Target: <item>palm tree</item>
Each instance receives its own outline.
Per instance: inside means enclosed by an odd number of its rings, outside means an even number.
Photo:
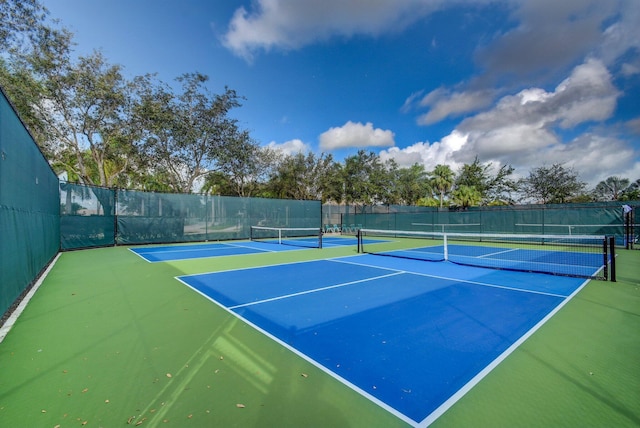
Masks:
[[[437,192],[439,196],[440,208],[443,208],[444,198],[445,194],[449,192],[453,186],[454,180],[454,173],[448,165],[438,164],[431,173],[431,182],[433,187]]]
[[[626,178],[622,178],[617,176],[609,176],[606,180],[602,181],[596,185],[594,191],[598,199],[603,200],[618,200],[620,197],[622,192],[627,189],[630,185],[630,180]]]
[[[453,199],[453,203],[456,205],[466,209],[471,206],[475,206],[479,205],[482,200],[482,196],[480,192],[473,186],[463,185],[459,185],[452,193]]]

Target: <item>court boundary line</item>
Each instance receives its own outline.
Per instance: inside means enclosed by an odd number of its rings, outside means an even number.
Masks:
[[[280,296],[242,304],[228,307],[232,310],[274,301],[283,300],[289,298],[323,291],[327,290],[375,280],[409,273],[398,271],[389,274],[366,278],[338,284],[312,289]]]
[[[362,255],[355,256],[342,256],[326,259],[308,260],[218,271],[178,276],[174,278],[221,308],[297,355],[362,396],[415,428],[425,428],[434,422],[502,362],[573,298],[591,280],[587,279],[568,296],[531,290],[520,289],[511,287],[463,279],[459,279],[404,270],[350,261],[345,259],[358,257]],[[275,300],[307,294],[356,283],[366,282],[380,278],[393,276],[402,274],[410,274],[453,282],[464,283],[518,292],[542,295],[559,298],[559,302],[550,312],[499,355],[426,417],[420,421],[413,420],[408,416],[337,374],[297,349],[248,320],[233,310],[235,309]],[[227,272],[239,271],[316,262],[324,261],[350,264],[390,271],[391,274],[378,276],[311,290],[230,307],[224,305],[205,293],[198,290],[182,279],[187,277]]]
[[[522,289],[501,285],[469,280],[442,276],[405,270],[397,270],[397,269],[381,267],[368,264],[351,262],[342,260],[332,259],[329,261],[358,265],[366,267],[377,267],[383,269],[421,276],[454,282],[465,283],[469,284],[502,289],[532,294],[544,295],[552,297],[557,297],[563,299],[567,298],[569,296],[564,295],[539,291]],[[477,267],[479,269],[485,269],[487,268]],[[523,272],[521,273],[525,274],[528,272]]]
[[[287,262],[280,263],[246,267],[244,268],[240,267],[240,268],[225,269],[216,271],[210,271],[199,273],[181,275],[173,277],[176,279],[187,277],[205,275],[228,272],[257,269],[271,267],[283,266],[297,264],[310,262],[314,262],[331,260],[333,259],[314,259],[310,260],[306,260]]]
[[[5,322],[0,329],[0,342],[1,344],[13,327],[33,297],[50,273],[58,261],[62,253],[58,252],[45,269],[43,273],[39,276],[34,284],[21,301]]]
[[[262,249],[244,245],[228,244],[220,242],[220,245],[223,245],[234,248],[245,248],[255,250],[255,253],[243,254],[233,254],[221,256],[217,255],[212,255],[200,258],[222,257],[239,256],[246,256],[255,254],[276,253],[284,253],[293,251],[297,251],[305,249],[315,249],[311,247],[298,247],[279,251],[266,249]],[[168,260],[160,260],[152,261],[147,259],[140,253],[134,251],[136,247],[128,247],[128,250],[132,252],[144,260],[149,263],[163,263],[177,261],[193,260],[193,258],[187,258]],[[166,251],[169,252],[174,252],[203,251],[196,249],[191,250],[186,250]],[[144,248],[158,248],[156,247],[141,247]],[[216,241],[214,244],[218,244]],[[202,244],[206,246],[206,243]],[[177,248],[179,245],[176,245]]]
[[[233,316],[288,350],[303,359],[348,388],[359,394],[384,410],[395,416],[404,422],[415,428],[419,428],[420,422],[412,419],[369,393],[321,364],[309,356],[245,318],[199,290],[197,290],[179,277],[173,277],[193,291],[199,294]],[[296,262],[292,263],[283,263],[283,265],[296,264]],[[241,270],[243,269],[233,269],[229,271]],[[183,277],[188,276],[194,275],[184,275]]]
[[[590,280],[586,279],[577,289],[563,300],[534,326],[526,332],[500,355],[479,372],[469,381],[417,425],[416,428],[425,428],[434,422],[463,397],[507,358],[554,316],[584,288],[588,284]]]

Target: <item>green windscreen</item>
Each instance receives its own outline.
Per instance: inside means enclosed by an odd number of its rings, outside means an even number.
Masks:
[[[60,182],[60,206],[61,248],[65,250],[83,248],[115,245],[115,190],[98,187]]]
[[[33,282],[39,273],[58,252],[60,243],[59,201],[58,180],[33,139],[19,118],[3,92],[0,91],[0,230],[3,234],[0,238],[0,315],[5,314],[12,304]]]
[[[292,227],[320,227],[321,217],[321,201],[307,201],[183,194],[156,193],[131,190],[111,189],[60,182],[61,232],[61,245],[63,250],[122,244],[136,244],[238,239],[249,239],[251,226]]]
[[[116,239],[118,244],[129,244],[238,239],[246,239],[250,237],[250,227],[258,225],[280,227],[320,227],[321,217],[321,201],[306,201],[200,195],[192,194],[173,194],[118,190],[117,195],[117,228]]]
[[[601,235],[614,236],[618,245],[623,245],[624,237],[624,222],[622,202],[601,202],[586,204],[529,205],[472,208],[467,210],[452,210],[423,207],[421,211],[413,212],[400,211],[383,213],[366,211],[353,214],[347,213],[341,215],[340,224],[352,231],[359,228],[431,232],[488,233],[506,233],[552,235]]]

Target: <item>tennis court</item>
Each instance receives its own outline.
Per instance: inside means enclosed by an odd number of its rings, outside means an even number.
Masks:
[[[480,268],[361,255],[348,257],[177,277],[182,282],[323,369],[366,397],[414,426],[429,424],[455,401],[456,397],[477,382],[491,366],[496,364],[539,325],[545,318],[564,303],[585,281],[577,278],[556,278],[528,273],[494,271]]]
[[[274,237],[270,235],[257,240],[245,241],[232,241],[195,244],[165,245],[131,248],[131,251],[149,262],[162,262],[193,259],[214,257],[237,256],[273,252],[280,252],[319,248],[320,246],[333,247],[355,246],[357,242],[356,237],[320,237],[322,244],[320,244],[317,236],[305,235],[283,238]],[[375,242],[373,239],[368,242]]]
[[[598,425],[635,426],[639,423],[637,377],[632,370],[638,348],[637,254],[624,253],[620,282],[589,281],[581,288],[584,279],[515,272],[355,253],[352,245],[314,251],[264,252],[247,256],[211,257],[148,263],[125,247],[64,252],[3,344],[0,360],[6,372],[0,383],[0,418],[11,425],[60,426],[88,421],[87,426],[141,425],[146,426],[369,426],[453,426]],[[174,278],[178,277],[193,288],[186,287]]]

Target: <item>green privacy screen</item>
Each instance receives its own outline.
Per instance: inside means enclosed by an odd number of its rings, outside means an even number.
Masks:
[[[0,281],[0,315],[5,314],[12,304],[29,286],[35,279],[39,273],[58,252],[60,244],[59,204],[58,199],[58,180],[29,133],[26,129],[4,94],[0,89]]]
[[[423,207],[421,211],[404,211],[380,213],[374,212],[344,213],[341,217],[341,226],[352,231],[358,228],[437,232],[504,233],[559,235],[602,235],[615,236],[619,244],[623,242],[624,232],[623,202],[603,202],[586,204],[530,205],[475,208],[466,210],[452,210]]]
[[[247,239],[250,235],[250,226],[257,225],[280,227],[321,227],[321,201],[307,201],[233,197],[190,194],[173,194],[102,188],[66,183],[60,183],[61,221],[61,239],[62,249],[70,249],[123,244],[163,243],[237,239]]]
[[[61,246],[62,250],[115,245],[115,189],[111,189],[60,182],[60,210]]]

